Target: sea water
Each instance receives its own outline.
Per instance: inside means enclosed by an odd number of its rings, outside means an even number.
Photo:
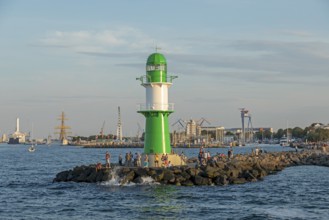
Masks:
[[[274,175],[267,176],[264,180],[240,185],[189,187],[156,184],[151,178],[145,178],[143,184],[130,184],[120,187],[115,178],[107,182],[99,183],[80,183],[68,182],[52,183],[53,179],[58,172],[74,168],[76,166],[94,164],[98,162],[105,163],[105,152],[108,151],[112,154],[111,163],[117,163],[119,154],[142,152],[142,149],[89,149],[71,146],[37,146],[37,150],[33,153],[28,152],[28,145],[13,145],[1,144],[0,149],[0,219],[133,219],[329,219],[329,167],[309,166],[290,167]],[[179,153],[184,152],[188,157],[197,156],[198,149],[174,149]],[[262,146],[263,150],[272,151],[292,150],[289,148],[283,148],[279,146]],[[254,146],[234,148],[234,153],[250,153]],[[227,153],[227,148],[208,149],[212,155],[219,153]]]

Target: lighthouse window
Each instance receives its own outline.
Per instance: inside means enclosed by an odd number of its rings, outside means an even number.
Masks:
[[[147,65],[146,68],[147,71],[154,71],[155,70],[155,66],[153,65]]]
[[[146,68],[147,71],[152,71],[156,70],[165,71],[166,70],[166,66],[164,65],[147,65]]]
[[[165,65],[157,65],[156,67],[156,71],[157,70],[165,71]]]

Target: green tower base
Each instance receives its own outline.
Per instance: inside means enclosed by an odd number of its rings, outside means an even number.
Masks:
[[[137,111],[140,113],[144,115],[146,119],[145,131],[144,142],[144,153],[147,154],[156,154],[171,153],[170,138],[169,133],[169,129],[168,116],[174,111]]]

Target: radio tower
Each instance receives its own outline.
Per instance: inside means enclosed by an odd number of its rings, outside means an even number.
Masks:
[[[58,134],[59,134],[59,139],[62,141],[66,139],[67,139],[67,134],[71,133],[66,131],[69,129],[71,129],[70,127],[65,125],[64,121],[69,119],[65,118],[65,114],[66,113],[62,112],[61,116],[57,119],[61,121],[61,125],[56,127],[55,128],[55,129],[59,129],[61,131],[55,133]]]
[[[118,140],[122,141],[122,127],[121,118],[120,105],[118,108],[118,117],[117,132],[117,140]]]

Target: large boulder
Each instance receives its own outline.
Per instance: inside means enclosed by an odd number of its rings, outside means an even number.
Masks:
[[[178,185],[177,183],[180,183],[181,186],[181,183],[187,180],[187,179],[180,175],[175,175],[175,184]]]
[[[224,186],[222,185],[226,185],[230,182],[227,181],[227,176],[225,175],[221,175],[217,177],[216,178],[214,181],[215,184],[217,185]]]
[[[133,170],[129,170],[131,171],[125,175],[122,179],[120,183],[120,184],[124,185],[125,184],[133,181],[135,176],[135,172]]]
[[[218,167],[216,168],[223,169],[225,168],[225,162],[221,160],[216,162],[215,161],[215,165]]]
[[[55,182],[67,181],[68,176],[70,172],[71,171],[63,171],[59,173],[58,173],[55,178],[54,181]]]
[[[111,174],[111,170],[109,169],[104,169],[103,172],[103,176],[101,181],[107,181],[111,180],[112,176]]]
[[[235,178],[239,177],[240,173],[240,169],[234,168],[230,168],[232,169],[228,170],[228,172],[227,172],[229,177],[231,178]]]
[[[88,166],[83,166],[78,169],[74,170],[73,171],[73,175],[75,176],[74,181],[79,182],[90,182],[88,181],[95,182],[91,180],[90,177],[92,173],[96,172],[95,169],[95,168]]]
[[[166,169],[166,171],[165,169],[163,173],[163,177],[162,181],[165,183],[170,182],[170,183],[174,183],[175,181],[175,177],[174,173],[170,170]]]
[[[171,169],[175,175],[180,174],[183,172],[181,168],[176,166],[177,167],[172,167]]]
[[[182,184],[180,185],[185,186],[194,186],[194,184],[191,180],[187,180],[180,183]]]
[[[138,176],[132,181],[137,184],[142,184],[143,182],[143,180],[141,176]]]
[[[201,176],[211,178],[217,178],[215,177],[219,176],[219,168],[215,167],[217,168],[208,165],[208,166],[205,167],[204,171],[200,173]]]
[[[238,178],[234,179],[230,182],[233,184],[243,184],[247,182],[247,180],[243,178]]]
[[[208,185],[209,183],[209,179],[207,178],[202,177],[198,175],[194,177],[193,180],[194,184],[197,185]]]
[[[89,174],[86,178],[86,182],[91,182],[89,183],[96,182],[97,173],[95,169],[94,171]]]
[[[99,170],[96,175],[95,182],[101,182],[103,179],[103,169],[101,170]]]
[[[149,168],[142,168],[140,167],[136,169],[135,172],[137,176],[145,177],[149,175],[148,174]]]
[[[190,176],[194,176],[198,175],[201,171],[200,169],[196,168],[191,168],[187,170],[187,172]]]
[[[187,174],[189,173],[185,171],[182,171],[181,176],[187,180],[191,178],[191,175]]]
[[[161,182],[163,180],[164,176],[164,169],[160,168],[158,168],[155,170],[155,174],[153,175],[152,176],[153,179],[157,182]]]
[[[131,169],[128,167],[124,167],[120,168],[117,172],[117,174],[120,176],[118,177],[123,177],[127,175],[127,174],[131,172]]]

